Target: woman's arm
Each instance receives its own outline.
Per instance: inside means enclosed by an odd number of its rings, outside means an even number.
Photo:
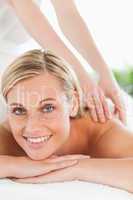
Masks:
[[[7,121],[1,124],[0,125],[0,179],[3,178],[11,177],[16,178],[27,178],[35,176],[39,176],[43,174],[48,173],[54,170],[57,170],[75,165],[76,163],[77,165],[77,157],[73,157],[73,159],[67,159],[65,162],[65,157],[62,162],[61,158],[59,161],[51,158],[52,162],[47,159],[43,160],[38,160],[38,161],[30,159],[22,149],[21,149],[12,136],[8,123]],[[82,157],[84,156],[79,156]]]
[[[89,159],[83,160],[79,163],[79,179],[82,180],[109,185],[115,187],[127,190],[131,192],[133,192],[133,131],[129,130],[126,126],[124,126],[118,119],[114,118],[110,120],[104,124],[97,123],[95,126],[94,131],[92,135],[94,134],[95,138],[96,139],[92,138],[93,141],[89,141],[92,142],[94,146],[91,146],[91,150],[90,154],[92,158],[93,159]]]
[[[12,157],[10,156],[5,156],[7,155],[4,156],[0,155],[0,179],[3,178],[9,177],[11,174],[11,163]]]
[[[0,178],[7,178],[5,177],[14,178],[27,178],[34,177],[46,174],[51,172],[52,171],[57,170],[68,167],[73,166],[76,164],[77,164],[77,158],[70,159],[65,160],[64,158],[63,162],[61,159],[58,161],[53,158],[54,159],[48,160],[50,159],[41,160],[35,161],[37,160],[33,160],[26,156],[20,156],[18,157],[14,156],[10,156],[0,155]]]
[[[69,167],[65,169],[61,169],[57,171],[53,171],[47,174],[36,177],[25,178],[21,179],[16,179],[16,182],[27,183],[45,183],[60,182],[76,180],[85,181],[101,184],[110,186],[126,190],[130,192],[133,192],[133,160],[132,158],[126,159],[96,159],[82,158],[84,159],[79,159],[77,165]]]
[[[55,9],[61,29],[66,37],[67,37],[72,44],[78,51],[86,60],[96,71],[99,75],[100,79],[99,81],[99,85],[102,89],[107,97],[111,98],[111,99],[115,105],[117,111],[121,120],[121,121],[125,122],[126,118],[126,115],[121,93],[120,89],[108,65],[105,61],[98,48],[96,45],[94,40],[89,30],[84,21],[80,15],[73,0],[64,1],[62,7],[62,0],[51,0]]]
[[[78,171],[78,176],[77,176],[79,180],[92,182],[102,184],[107,185],[118,188],[126,190],[133,193],[133,158],[125,159],[89,159],[83,160],[79,162]]]

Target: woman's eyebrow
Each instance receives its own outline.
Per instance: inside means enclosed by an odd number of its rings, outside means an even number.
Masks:
[[[57,99],[53,98],[46,98],[42,100],[38,103],[41,104],[46,101],[55,101]],[[22,107],[24,106],[20,103],[14,103],[16,102],[12,103],[8,106],[18,106]]]
[[[55,101],[57,99],[53,98],[46,98],[42,100],[41,99],[40,104],[41,104],[46,101]]]
[[[8,106],[18,106],[23,107],[23,105],[19,103],[12,103]]]

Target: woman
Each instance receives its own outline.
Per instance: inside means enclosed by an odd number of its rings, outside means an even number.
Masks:
[[[62,6],[62,0],[51,0],[51,2],[54,7],[58,20],[61,29],[63,33],[66,37],[77,50],[86,60],[94,69],[99,76],[99,86],[94,82],[78,60],[76,58],[74,55],[67,47],[58,36],[49,23],[46,17],[42,14],[40,10],[34,1],[30,1],[24,0],[23,1],[17,0],[7,0],[12,7],[22,23],[28,32],[43,48],[47,48],[57,52],[57,55],[61,56],[66,60],[73,66],[76,73],[79,79],[85,94],[86,98],[86,104],[90,110],[91,116],[95,122],[99,121],[103,123],[104,122],[112,117],[106,101],[105,97],[101,99],[100,95],[101,91],[107,97],[111,99],[115,106],[115,113],[118,113],[119,117],[124,124],[126,120],[126,116],[125,109],[123,104],[121,92],[119,87],[111,71],[98,50],[92,37],[83,20],[79,14],[74,2],[75,1],[70,0],[64,1]],[[34,24],[32,23],[34,18]]]
[[[1,124],[0,137],[0,178],[9,177],[16,181],[26,183],[43,183],[73,180],[80,180],[106,184],[133,192],[133,134],[116,118],[109,120],[105,123],[96,123],[92,121],[87,110],[84,108],[82,92],[76,76],[69,65],[59,57],[49,51],[33,50],[26,53],[14,61],[7,69],[3,75],[2,82],[2,93],[8,106],[8,117],[6,122]]]

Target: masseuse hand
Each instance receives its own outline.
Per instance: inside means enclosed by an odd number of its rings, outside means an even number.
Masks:
[[[90,115],[93,121],[98,122],[98,121],[102,123],[107,121],[107,120],[112,118],[112,114],[111,111],[107,103],[106,97],[110,98],[114,105],[114,112],[113,114],[118,114],[119,119],[124,123],[126,123],[126,111],[120,88],[117,83],[113,76],[110,75],[110,77],[101,77],[98,86],[88,75],[87,73],[86,78],[84,74],[84,79],[82,80],[81,78],[81,85],[83,90],[84,96],[84,100],[85,104],[88,108],[90,113]]]
[[[69,181],[76,180],[78,176],[80,165],[79,166],[80,161],[85,160],[90,158],[89,156],[83,155],[65,155],[67,156],[62,156],[49,159],[42,162],[41,167],[43,166],[43,174],[39,175],[39,172],[37,177],[37,174],[38,173],[33,173],[36,174],[36,175],[32,175],[32,177],[25,178],[21,178],[13,179],[15,178],[11,179],[16,182],[25,183],[47,183],[56,182]],[[31,169],[33,168],[33,163],[31,163],[32,167],[31,166],[30,170],[34,170],[36,169]],[[36,168],[38,167],[34,165],[34,168]],[[28,165],[27,167],[27,172],[28,170]],[[72,160],[76,160],[75,162]],[[25,168],[26,170],[26,165]],[[77,160],[77,164],[76,162]],[[45,163],[46,161],[46,165]],[[37,169],[35,170],[37,171]],[[25,177],[25,174],[24,175]]]
[[[77,157],[76,156],[60,159],[62,158],[57,159],[53,157],[51,159],[47,159],[38,161],[33,160],[28,157],[21,156],[23,157],[13,157],[12,161],[10,164],[10,177],[19,178],[25,178],[37,176],[51,172],[55,170],[57,170],[68,167],[75,165],[78,161],[77,162]],[[83,157],[82,156],[81,154],[78,158],[78,159]]]
[[[113,75],[110,74],[110,76],[101,77],[99,83],[99,85],[103,91],[106,97],[110,98],[114,104],[114,114],[118,114],[119,119],[125,124],[126,124],[126,109],[123,98],[122,92],[115,79],[113,76]]]
[[[98,122],[98,121],[102,123],[106,122],[109,119],[111,119],[112,115],[106,100],[104,93],[100,87],[87,75],[86,78],[84,75],[84,79],[80,81],[83,92],[83,96],[84,104],[89,110],[90,116],[94,122]]]

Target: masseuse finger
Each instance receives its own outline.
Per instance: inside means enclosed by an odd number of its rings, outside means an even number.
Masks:
[[[93,121],[96,122],[98,121],[97,113],[96,112],[95,105],[94,101],[92,97],[92,94],[89,94],[88,97],[87,101],[87,105],[89,109],[90,115]]]
[[[101,100],[104,111],[105,115],[107,119],[111,119],[112,117],[112,115],[108,104],[106,100],[106,98],[102,90],[100,88],[99,92],[99,96]]]
[[[101,100],[99,96],[99,93],[96,91],[94,91],[93,96],[93,98],[95,105],[97,115],[100,122],[104,122],[107,120],[105,118],[103,106]]]
[[[119,114],[119,118],[125,125],[126,123],[126,110],[125,105],[122,99],[120,94],[118,93],[117,93],[111,97],[113,102],[115,106],[115,114],[116,112]]]
[[[124,109],[123,108],[119,108],[119,110],[116,106],[115,108],[115,112],[113,113],[118,114],[118,116],[122,123],[126,125],[126,113]]]

